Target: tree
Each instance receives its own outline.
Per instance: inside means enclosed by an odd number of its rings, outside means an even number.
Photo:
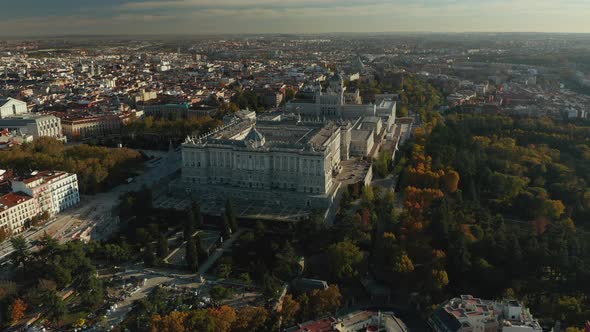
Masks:
[[[152,317],[150,323],[150,331],[157,332],[181,332],[186,331],[185,327],[185,323],[190,313],[174,311],[169,314],[163,317],[157,314]]]
[[[211,298],[214,301],[218,303],[233,296],[234,294],[232,289],[220,285],[217,285],[213,286],[210,292]]]
[[[227,306],[222,306],[218,308],[211,308],[207,310],[211,318],[212,326],[216,332],[229,332],[236,319],[236,314],[235,310],[231,307]]]
[[[579,319],[584,307],[583,301],[580,297],[566,296],[565,295],[558,298],[555,310],[556,318],[563,320],[568,323],[575,323]]]
[[[236,232],[238,227],[237,225],[237,221],[233,205],[231,198],[226,199],[225,210],[225,215],[227,218],[229,226],[232,232]]]
[[[414,270],[414,266],[412,261],[408,255],[406,254],[402,254],[397,256],[394,267],[394,271],[400,273],[406,273],[413,272]]]
[[[363,254],[357,246],[349,240],[345,240],[330,247],[326,253],[326,265],[331,276],[336,280],[348,280],[357,276],[359,272],[359,267],[364,258]]]
[[[192,237],[190,238],[189,238],[186,244],[186,255],[185,257],[187,265],[190,271],[194,273],[198,271],[198,250],[197,250],[195,241]]]
[[[190,312],[188,317],[185,322],[185,326],[188,331],[213,332],[217,332],[214,329],[214,319],[207,309],[200,309],[198,310],[194,310]]]
[[[374,196],[373,188],[370,186],[364,186],[362,190],[362,194],[361,198],[364,202],[368,203],[372,203],[375,199],[375,194]]]
[[[219,268],[218,269],[218,276],[221,278],[229,278],[231,274],[231,265],[227,264],[220,264]]]
[[[22,265],[24,271],[26,268],[26,264],[30,256],[30,254],[26,240],[23,236],[19,235],[10,239],[10,241],[14,251],[11,254],[11,259],[16,267],[20,267]]]
[[[143,260],[145,265],[148,266],[154,266],[156,263],[156,257],[154,254],[154,249],[151,244],[148,244],[144,250],[143,255]]]
[[[444,270],[432,270],[431,273],[432,283],[433,289],[437,290],[441,290],[449,284],[449,280],[447,272]]]
[[[229,221],[227,215],[224,215],[222,221],[222,232],[221,232],[224,239],[226,240],[230,238],[231,232]]]
[[[104,288],[101,280],[97,278],[94,273],[90,273],[83,277],[82,281],[79,286],[78,289],[80,293],[82,304],[90,308],[95,308],[103,302],[104,294]]]
[[[233,332],[251,332],[262,331],[265,325],[269,318],[269,313],[265,308],[261,307],[254,307],[248,306],[239,310],[237,313],[236,319],[233,324],[231,330]]]
[[[283,297],[283,301],[281,307],[280,314],[282,318],[282,325],[286,327],[291,326],[296,323],[296,318],[299,313],[301,308],[299,303],[289,294],[288,294]]]
[[[168,240],[164,234],[161,234],[158,241],[158,256],[163,259],[164,258],[168,256],[169,252]]]
[[[326,289],[317,289],[312,291],[309,295],[309,300],[307,305],[309,306],[308,312],[314,317],[321,317],[329,315],[334,315],[337,309],[340,307],[342,298],[341,294],[337,285],[331,285]],[[303,303],[302,301],[299,302]]]
[[[60,296],[59,296],[54,292],[49,292],[45,297],[44,306],[47,310],[47,316],[50,321],[57,325],[59,325],[60,322],[67,313],[68,311],[65,303]]]
[[[203,218],[200,207],[199,203],[197,201],[193,201],[192,206],[191,204],[191,209],[193,213],[195,220],[195,226],[198,230],[199,229],[203,227]]]
[[[201,244],[201,240],[199,235],[197,235],[192,239],[194,239],[198,254],[198,260],[200,261],[204,261],[208,258],[208,254],[206,250],[204,249],[203,248]]]
[[[285,102],[287,102],[295,98],[296,92],[291,88],[287,88],[285,91]]]
[[[14,323],[20,322],[19,321],[24,318],[26,311],[28,307],[25,301],[20,298],[15,298],[10,308],[11,312],[11,321]]]
[[[442,188],[445,192],[452,193],[456,192],[458,188],[459,180],[460,178],[459,173],[453,170],[448,170],[441,178],[442,184]]]
[[[11,237],[12,232],[8,227],[4,226],[5,227],[0,227],[0,243],[4,242],[7,239]]]
[[[247,272],[243,272],[245,273],[241,273],[238,278],[242,283],[247,284],[247,285],[252,284],[252,280],[249,273]]]
[[[187,240],[191,237],[192,237],[195,231],[195,218],[192,209],[187,209],[185,213],[186,213],[186,218],[184,228],[184,236],[185,240]]]

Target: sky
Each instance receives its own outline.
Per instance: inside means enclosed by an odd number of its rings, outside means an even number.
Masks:
[[[590,32],[590,0],[0,0],[0,36],[30,36],[84,34],[190,34],[267,33],[387,32]]]

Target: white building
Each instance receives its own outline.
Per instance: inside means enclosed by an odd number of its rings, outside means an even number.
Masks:
[[[52,115],[39,115],[27,114],[23,115],[13,116],[0,119],[0,129],[7,129],[10,131],[16,131],[24,135],[30,135],[35,138],[42,137],[47,137],[62,138],[62,130],[61,121],[59,118]]]
[[[383,122],[386,126],[388,132],[392,130],[395,122],[396,110],[396,102],[394,99],[395,95],[382,95],[382,97],[377,99],[376,104],[360,104],[360,96],[356,97],[359,92],[346,93],[346,89],[341,74],[337,73],[328,80],[328,87],[323,91],[320,85],[311,86],[307,86],[298,94],[303,97],[286,103],[286,112],[301,116],[305,120],[321,120],[326,121],[341,120],[347,120],[356,121],[359,117],[376,116],[381,117]],[[347,95],[354,103],[346,104]]]
[[[33,198],[21,192],[16,193],[12,192],[7,194],[0,196],[0,227],[8,230],[10,234],[17,234],[22,231],[26,223],[36,216],[39,212]]]
[[[10,98],[5,98],[7,99],[0,98],[0,119],[3,119],[7,117],[15,116],[23,114],[30,112],[29,111],[25,102],[16,99]]]
[[[27,194],[35,199],[39,212],[48,211],[50,215],[54,215],[77,204],[80,200],[77,178],[76,174],[72,174],[64,172],[42,171],[44,172],[34,172],[28,177],[16,179],[12,181],[12,190],[16,192],[20,191]]]
[[[243,198],[301,207],[328,207],[333,201],[338,185],[334,180],[334,174],[338,172],[341,159],[341,131],[339,126],[333,123],[327,124],[322,123],[304,124],[294,121],[242,121],[225,127],[209,136],[198,138],[188,138],[182,147],[182,180],[188,191],[195,193],[200,192],[208,194],[230,195],[235,199]]]
[[[355,332],[359,331],[376,332],[406,332],[409,330],[403,321],[396,317],[393,312],[356,311],[336,318],[331,317],[323,318],[318,320],[305,322],[293,327],[286,329],[285,332]]]
[[[542,332],[543,330],[537,320],[533,318],[529,310],[517,301],[511,300],[497,302],[476,298],[470,295],[462,295],[458,298],[454,298],[440,306],[429,318],[428,323],[432,330],[436,332]]]

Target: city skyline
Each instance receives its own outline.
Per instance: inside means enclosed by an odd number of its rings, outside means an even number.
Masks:
[[[58,0],[48,3],[37,0],[24,0],[4,4],[4,9],[12,15],[0,23],[0,36],[26,36],[96,34],[116,35],[123,34],[222,34],[245,33],[320,33],[343,32],[559,32],[590,33],[590,3],[580,0],[540,1],[526,0],[492,0],[484,2],[477,0],[422,0],[409,2],[394,0],[390,1],[382,0],[315,0],[257,0],[167,0],[163,1],[143,0],[89,0],[73,6],[71,0]]]

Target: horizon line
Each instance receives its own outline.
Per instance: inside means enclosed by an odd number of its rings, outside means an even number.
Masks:
[[[432,31],[416,30],[414,31],[386,31],[360,32],[344,31],[322,32],[260,32],[246,33],[242,32],[206,33],[117,33],[82,33],[78,34],[74,33],[64,34],[35,34],[13,35],[5,35],[0,32],[0,38],[46,38],[51,37],[55,38],[74,37],[116,37],[139,36],[148,36],[153,37],[158,36],[254,36],[291,35],[305,35],[310,36],[333,35],[348,35],[393,34],[407,35],[416,34],[428,34],[435,35],[448,34],[452,35],[469,34],[538,34],[557,35],[561,34],[570,35],[590,35],[590,32],[546,31]]]

